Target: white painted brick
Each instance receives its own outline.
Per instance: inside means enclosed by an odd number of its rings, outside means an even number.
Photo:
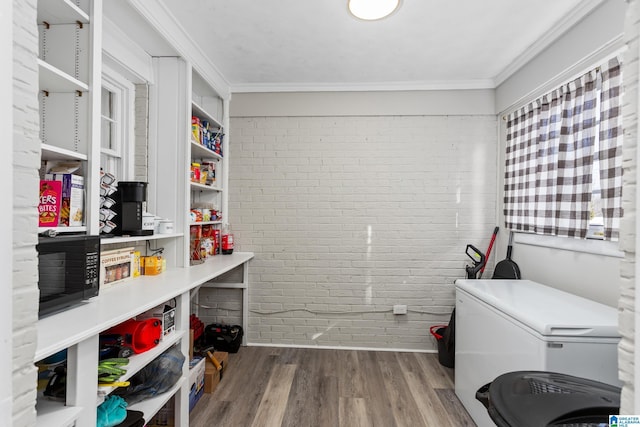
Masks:
[[[623,63],[624,91],[623,118],[625,131],[624,136],[623,162],[624,176],[623,206],[625,211],[625,217],[621,223],[620,246],[626,253],[625,258],[620,264],[621,268],[620,275],[621,297],[619,303],[619,329],[622,337],[619,346],[619,378],[624,382],[622,390],[620,413],[636,413],[638,409],[635,405],[635,354],[636,350],[635,335],[635,319],[637,312],[635,305],[636,282],[635,271],[635,256],[637,249],[635,245],[636,230],[638,225],[635,195],[637,168],[637,160],[635,154],[637,150],[637,134],[638,112],[637,108],[638,90],[638,43],[640,31],[640,24],[637,19],[640,14],[640,6],[637,0],[629,0],[628,4],[627,15],[625,22],[625,41],[628,46]]]
[[[12,335],[12,383],[6,386],[11,388],[13,397],[12,410],[12,421],[14,426],[18,427],[35,425],[36,380],[37,372],[33,364],[37,335],[36,329],[38,302],[37,275],[37,260],[35,250],[37,239],[37,205],[40,156],[38,101],[38,69],[36,61],[38,50],[38,32],[36,24],[36,0],[13,0],[13,38],[14,42],[13,71],[14,102],[13,117],[14,122],[13,139],[13,172],[14,197],[12,202],[14,230],[12,235],[13,243],[13,271],[12,284],[13,288],[12,303],[13,310]]]
[[[262,342],[354,346],[354,336],[358,336],[357,344],[364,347],[434,349],[436,343],[427,337],[428,321],[434,324],[448,321],[454,300],[453,280],[464,276],[465,259],[464,248],[469,241],[486,246],[495,221],[495,173],[476,157],[494,159],[496,150],[496,117],[351,117],[231,118],[232,133],[237,136],[231,145],[229,202],[234,212],[233,222],[238,250],[254,251],[256,255],[251,267],[250,309],[266,311],[304,309],[321,312],[293,311],[280,314],[262,315],[252,312],[249,317],[274,324],[276,317],[285,320],[276,330],[267,328],[249,332],[249,342]],[[390,309],[395,303],[406,303],[411,308],[443,314],[403,316],[403,325],[392,314],[368,312]],[[349,312],[345,315],[321,314],[328,311]]]

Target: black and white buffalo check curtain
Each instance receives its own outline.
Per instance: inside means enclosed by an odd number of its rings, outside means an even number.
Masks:
[[[606,240],[617,240],[620,219],[622,215],[622,159],[621,68],[618,59],[613,60],[508,115],[504,200],[505,225],[509,229],[540,234],[585,238],[589,225],[594,166],[599,168],[601,194]]]

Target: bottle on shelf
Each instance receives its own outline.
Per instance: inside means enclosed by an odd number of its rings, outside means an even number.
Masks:
[[[222,246],[221,250],[224,255],[232,254],[234,246],[234,237],[232,233],[228,224],[224,224],[222,231]]]

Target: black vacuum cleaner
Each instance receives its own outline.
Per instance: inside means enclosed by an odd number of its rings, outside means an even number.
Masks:
[[[466,278],[469,279],[476,279],[478,273],[482,270],[486,263],[486,255],[474,246],[470,244],[467,244],[465,253],[471,260],[473,265],[467,265],[465,269],[467,275]]]

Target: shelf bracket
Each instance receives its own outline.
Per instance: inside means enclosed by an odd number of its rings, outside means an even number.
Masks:
[[[45,90],[42,90],[43,93],[45,97],[48,97],[49,95],[49,91]]]
[[[83,29],[83,23],[80,21],[76,21],[77,26],[81,29]]]
[[[44,24],[45,29],[50,29],[50,25],[47,21],[43,21],[43,26]]]
[[[78,97],[82,97],[83,95],[82,96],[82,91],[78,90],[76,90],[76,93]]]

